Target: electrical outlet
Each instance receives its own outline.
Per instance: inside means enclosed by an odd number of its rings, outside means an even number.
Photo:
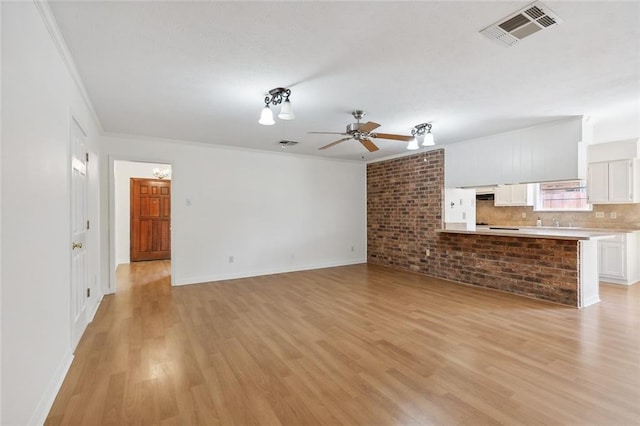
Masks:
[[[617,217],[617,212],[610,212],[610,218],[612,219],[616,219]]]
[[[524,220],[527,216],[526,212],[522,212],[521,215],[521,216]]]
[[[229,262],[230,264],[234,263],[234,256],[229,256]]]
[[[430,255],[430,249],[426,249],[425,253],[428,258]]]
[[[598,218],[604,218],[604,212],[595,212],[595,217]]]

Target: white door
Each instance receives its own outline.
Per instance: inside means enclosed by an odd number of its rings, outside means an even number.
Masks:
[[[87,325],[86,311],[88,270],[87,247],[87,185],[86,162],[87,156],[86,135],[76,121],[72,120],[70,133],[71,137],[71,201],[71,316],[72,327],[71,334],[71,345],[74,350]]]
[[[613,202],[618,202],[629,203],[632,199],[632,186],[633,182],[632,177],[633,176],[632,163],[630,160],[622,160],[618,161],[613,161],[609,163],[609,200]]]
[[[588,195],[588,203],[609,202],[609,170],[608,172],[609,163],[605,162],[598,163],[591,163],[588,167],[588,179],[587,183]]]
[[[510,185],[501,185],[497,186],[495,190],[494,203],[495,206],[510,206],[512,202],[511,199],[511,189]]]
[[[626,244],[618,242],[600,241],[600,275],[622,279],[626,278],[625,245]]]
[[[528,184],[518,184],[516,185],[509,185],[511,190],[511,205],[518,206],[524,206],[528,205]]]

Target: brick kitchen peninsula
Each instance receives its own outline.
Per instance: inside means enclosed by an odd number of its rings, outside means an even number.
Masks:
[[[612,233],[579,229],[544,229],[528,228],[509,230],[499,230],[480,228],[475,231],[444,230],[439,231],[440,261],[447,265],[448,278],[459,282],[496,289],[535,298],[577,307],[585,307],[599,302],[598,255],[598,240],[612,238]]]
[[[443,279],[489,288],[577,307],[583,307],[598,302],[598,277],[597,238],[605,238],[607,234],[585,230],[540,230],[500,231],[484,229],[473,231],[443,231],[444,167],[444,151],[439,149],[410,156],[367,164],[367,254],[369,263],[406,270]]]

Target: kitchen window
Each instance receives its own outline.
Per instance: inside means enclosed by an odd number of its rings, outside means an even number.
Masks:
[[[534,211],[591,211],[592,207],[587,201],[587,189],[585,180],[573,180],[569,181],[549,182],[536,184],[534,194]]]

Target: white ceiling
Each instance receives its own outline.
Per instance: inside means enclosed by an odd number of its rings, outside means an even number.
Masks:
[[[356,140],[348,141],[322,152],[318,148],[340,137],[336,135],[310,135],[309,131],[343,132],[346,125],[354,121],[349,112],[357,108],[367,111],[366,119],[380,123],[379,132],[408,134],[413,125],[431,120],[437,144],[451,143],[532,125],[570,115],[595,114],[601,109],[637,101],[640,96],[640,2],[584,2],[544,1],[565,22],[528,38],[508,49],[480,35],[478,31],[530,3],[525,2],[340,2],[98,2],[54,2],[50,5],[105,132],[148,136],[270,150],[282,150],[275,142],[282,139],[300,141],[298,146],[287,148],[287,152],[347,159],[374,159],[405,152],[406,143],[375,139],[381,150],[370,155]],[[276,120],[275,126],[262,126],[257,123],[265,94],[274,87],[289,87],[296,118],[292,121]]]

